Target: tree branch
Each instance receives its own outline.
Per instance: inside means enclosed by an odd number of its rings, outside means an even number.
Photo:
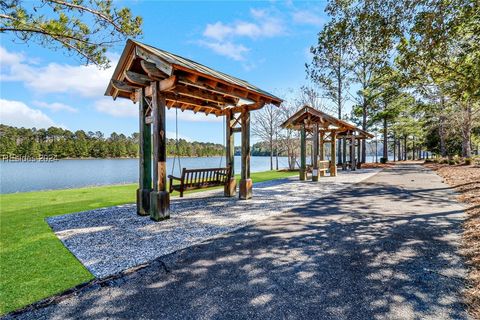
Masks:
[[[83,6],[64,1],[58,0],[46,0],[49,2],[56,3],[56,4],[71,8],[76,9],[83,12],[87,12],[92,14],[110,23],[118,32],[123,33],[122,28],[118,25],[110,17],[99,11]]]

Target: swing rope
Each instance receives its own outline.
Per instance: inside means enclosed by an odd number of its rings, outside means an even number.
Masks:
[[[222,140],[223,146],[223,151],[224,155],[221,156],[220,159],[219,167],[221,168],[223,163],[223,159],[225,156],[225,162],[227,162],[226,157],[227,157],[226,152],[226,135],[225,131],[226,121],[222,121],[223,123],[223,142]]]
[[[177,160],[178,162],[178,166],[181,172],[182,167],[179,152],[179,146],[178,125],[178,108],[175,108],[175,150],[173,162],[172,166],[171,175],[174,175],[176,163]],[[222,142],[224,151],[226,150],[226,121],[223,121],[223,140]],[[224,155],[220,157],[220,161],[219,166],[221,168],[223,164],[223,159],[225,156],[225,162],[227,161],[226,158],[227,157],[226,152],[224,152]]]
[[[176,159],[178,159],[178,164],[180,172],[182,168],[181,163],[179,152],[179,147],[178,128],[178,108],[175,108],[175,150],[173,162],[171,175],[175,175],[174,174]]]

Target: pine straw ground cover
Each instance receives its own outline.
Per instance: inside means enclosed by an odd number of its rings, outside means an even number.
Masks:
[[[462,249],[462,253],[466,258],[469,269],[469,277],[468,275],[469,286],[465,292],[466,302],[472,316],[476,319],[480,319],[480,165],[451,165],[431,163],[424,165],[434,170],[450,185],[459,193],[459,200],[467,204],[466,212],[467,216],[464,226]]]

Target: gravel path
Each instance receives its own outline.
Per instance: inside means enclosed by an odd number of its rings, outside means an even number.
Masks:
[[[254,184],[254,198],[245,202],[235,198],[224,198],[221,190],[215,190],[187,195],[183,198],[173,198],[170,219],[157,223],[148,218],[136,215],[135,205],[118,206],[71,214],[49,218],[47,221],[55,233],[64,244],[86,267],[97,278],[106,277],[211,238],[302,205],[311,200],[342,189],[353,183],[357,183],[370,177],[379,171],[370,169],[351,172],[340,173],[337,177],[323,177],[318,184],[310,181],[301,182],[296,178],[275,180]]]

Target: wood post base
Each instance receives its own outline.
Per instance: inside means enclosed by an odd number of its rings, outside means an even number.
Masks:
[[[306,180],[306,170],[304,170],[300,169],[299,174],[299,179],[302,181]]]
[[[227,197],[232,197],[236,195],[236,182],[235,178],[230,178],[230,179],[227,183],[224,188],[224,196]]]
[[[151,191],[150,194],[150,206],[149,210],[150,214],[150,218],[155,221],[159,221],[170,218],[170,194],[165,191]]]
[[[143,216],[149,215],[150,201],[150,194],[152,190],[150,189],[137,189],[136,194],[137,214]]]
[[[241,181],[240,179],[239,192],[239,198],[243,200],[251,199],[252,197],[252,191],[253,183],[251,179],[242,179]]]
[[[337,168],[335,164],[334,164],[330,166],[330,176],[336,176],[337,174]]]
[[[312,172],[312,181],[316,182],[317,181],[319,180],[319,173],[318,169],[313,169]],[[324,171],[320,172],[320,175],[322,172]]]

